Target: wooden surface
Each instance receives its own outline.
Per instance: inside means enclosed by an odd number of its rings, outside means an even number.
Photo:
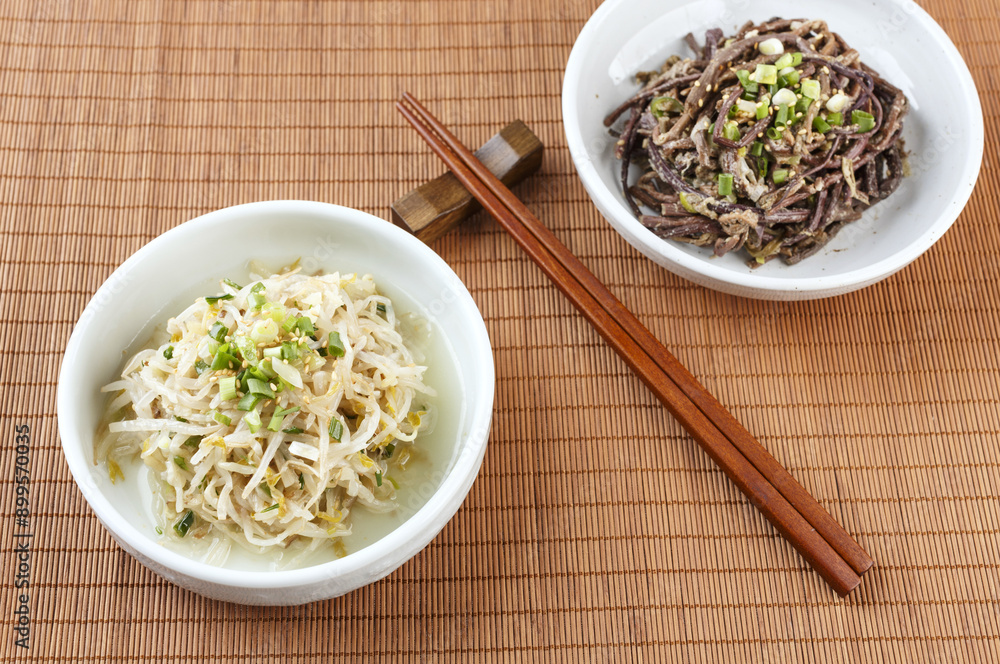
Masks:
[[[1000,388],[1000,225],[996,222],[1000,21],[994,0],[922,2],[954,40],[976,78],[986,117],[986,162],[971,202],[952,230],[918,262],[865,291],[819,302],[767,303],[731,297],[696,287],[651,264],[614,233],[587,198],[564,145],[559,98],[565,59],[597,1],[313,2],[41,0],[0,6],[0,315],[3,454],[0,458],[0,661],[5,662],[743,662],[997,662],[1000,576]],[[391,106],[403,89],[428,102],[468,145],[480,145],[512,118],[521,118],[547,146],[544,168],[515,190],[553,231],[871,553],[877,564],[847,600],[838,599],[750,505],[599,336],[496,224],[478,214],[432,245],[468,285],[486,320],[498,368],[494,429],[479,478],[461,510],[429,547],[384,580],[341,598],[297,608],[244,608],[201,599],[160,579],[122,552],[92,515],[62,459],[56,428],[55,380],[72,325],[92,294],[117,265],[156,235],[206,211],[257,199],[296,198],[341,203],[388,218],[390,202],[441,173],[439,163]],[[16,426],[30,426],[30,650],[17,648]]]

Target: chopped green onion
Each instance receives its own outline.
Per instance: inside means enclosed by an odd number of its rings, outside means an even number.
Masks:
[[[814,79],[806,79],[801,82],[801,92],[804,97],[814,100],[819,100],[821,93],[821,86],[819,81]]]
[[[251,292],[258,293],[264,291],[267,287],[261,282],[256,282],[251,288]]]
[[[741,99],[752,102],[757,102],[757,93],[752,93],[745,90],[741,96]]]
[[[757,65],[757,69],[752,75],[751,80],[766,85],[773,85],[778,82],[778,68],[773,65]]]
[[[299,358],[299,349],[298,344],[290,342],[283,342],[280,348],[280,358],[284,360],[293,360]]]
[[[654,117],[660,118],[670,112],[679,112],[683,110],[684,106],[679,101],[672,97],[668,96],[663,96],[653,99],[650,103],[650,110]]]
[[[796,165],[800,163],[801,159],[801,155],[793,155],[787,158],[786,162],[791,165]]]
[[[304,490],[304,484],[305,486],[303,473],[300,472],[298,476],[299,483],[300,487],[300,490]]]
[[[275,398],[275,393],[267,382],[256,378],[249,378],[247,381],[248,385],[248,389],[251,394],[258,395],[271,399]]]
[[[831,129],[831,125],[818,116],[814,118],[813,124],[813,128],[817,131],[824,134],[829,132]]]
[[[789,116],[789,108],[786,104],[781,104],[778,111],[776,116],[775,123],[778,126],[785,126],[788,124]]]
[[[222,301],[232,300],[234,295],[228,294],[217,296],[213,296],[205,297],[206,302],[210,305],[215,305],[217,302]]]
[[[272,511],[279,508],[279,504],[275,503],[269,507],[262,510],[261,511],[260,513],[264,513]]]
[[[157,534],[158,535],[162,535],[163,533],[162,529],[158,526],[157,525],[154,529]]]
[[[248,297],[248,303],[251,309],[261,309],[266,303],[266,298],[260,293],[252,292]]]
[[[681,203],[685,210],[693,214],[697,214],[697,211],[688,199],[686,192],[679,192],[679,199]]]
[[[190,421],[185,418],[175,415],[174,414],[174,419],[180,422],[187,423]]]
[[[176,465],[183,470],[188,470],[188,465],[187,467],[186,459],[180,456],[175,456],[173,460]]]
[[[738,126],[736,122],[726,122],[723,128],[722,134],[727,139],[731,141],[740,141],[741,135]]]
[[[398,490],[399,489],[399,485],[392,477],[386,476],[385,479],[387,479],[394,488],[394,489]]]
[[[391,458],[394,452],[396,446],[391,443],[386,445],[384,449],[384,458],[387,459]]]
[[[767,130],[767,135],[771,140],[776,141],[782,139],[782,132],[775,128],[776,127],[772,127]]]
[[[224,414],[217,411],[213,413],[213,419],[217,422],[226,426],[231,425],[231,418]]]
[[[211,370],[216,371],[232,368],[233,365],[239,366],[239,361],[231,354],[221,349],[216,354],[210,367]]]
[[[194,449],[198,447],[203,437],[201,436],[191,436],[182,444],[185,446]]]
[[[283,421],[286,415],[297,412],[299,411],[299,407],[298,406],[287,409],[276,408],[268,425],[268,431],[277,432],[282,428]]]
[[[806,97],[797,100],[795,107],[796,113],[804,113],[808,111],[813,102],[814,101]]]
[[[780,70],[793,66],[793,54],[789,52],[786,52],[773,64]]]
[[[764,146],[762,142],[758,141],[754,141],[750,148],[750,154],[758,157],[762,155]]]
[[[221,344],[224,340],[229,331],[228,327],[217,320],[208,332],[208,336]]]
[[[194,521],[194,515],[192,510],[187,510],[183,516],[172,526],[174,530],[180,537],[184,537],[188,532]]]
[[[334,418],[331,421],[329,428],[329,434],[332,439],[337,441],[341,441],[343,433],[343,426],[340,420]]]
[[[299,434],[303,433],[303,429],[296,427],[289,427],[281,430],[285,433],[293,435],[295,434]]]
[[[257,433],[262,425],[261,417],[258,411],[254,410],[250,410],[243,418],[252,433]]]
[[[794,86],[800,82],[800,75],[798,71],[794,69],[792,69],[781,75],[779,79],[779,85],[783,85],[786,87]]]
[[[788,169],[775,169],[773,172],[773,180],[776,185],[779,185],[783,183],[787,180],[789,173]]]
[[[236,347],[242,357],[251,365],[257,366],[259,360],[257,354],[257,348],[253,340],[246,336],[242,335],[237,335],[231,344]]]
[[[859,133],[865,133],[871,131],[875,126],[875,121],[874,116],[866,112],[858,110],[852,111],[852,124],[855,124],[859,126]]]
[[[264,398],[263,396],[250,393],[246,393],[240,400],[237,406],[238,410],[243,411],[250,411],[256,407],[256,405]]]
[[[792,62],[790,66],[796,67],[802,64],[803,60],[803,54],[800,52],[792,52]]]
[[[762,120],[768,116],[769,112],[768,102],[758,102],[756,110],[756,120]]]
[[[287,333],[291,333],[296,327],[298,320],[297,316],[291,315],[281,324],[281,328]]]
[[[718,192],[719,196],[727,196],[731,194],[733,190],[733,175],[729,173],[720,173],[718,176]]]
[[[379,487],[383,486],[382,485],[382,475],[379,471],[375,473],[376,485]]]
[[[309,335],[315,334],[315,329],[311,320],[307,317],[304,316],[297,319],[295,326],[301,333],[308,336]]]
[[[829,125],[834,126],[843,126],[843,114],[838,112],[834,113],[830,112],[832,113],[828,113],[826,120]]]
[[[769,85],[769,96],[773,98],[776,93],[782,89],[781,86],[776,83]]]
[[[275,347],[264,348],[262,353],[265,358],[280,358],[282,353],[282,346],[273,346]]]
[[[163,350],[162,354],[164,358],[168,360],[172,359],[173,355],[174,348],[172,345]]]
[[[230,376],[228,377],[222,378],[218,381],[220,397],[223,401],[234,399],[238,396],[237,392],[235,376]]]
[[[769,167],[769,160],[766,155],[763,155],[758,158],[758,176],[760,180],[766,177]]]
[[[346,351],[340,336],[339,332],[334,331],[329,333],[328,344],[327,349],[331,356],[340,357],[344,356]]]
[[[384,303],[377,303],[376,308],[377,312],[382,314],[386,314],[386,307]]]
[[[209,369],[210,365],[202,360],[198,359],[195,363],[194,367],[196,372],[199,376]]]
[[[745,91],[750,94],[755,95],[759,92],[759,87],[757,83],[751,79],[750,73],[746,70],[740,70],[736,72],[737,76]]]
[[[231,280],[227,278],[223,280],[223,284],[224,283],[232,288],[237,291],[242,290],[242,286]]]

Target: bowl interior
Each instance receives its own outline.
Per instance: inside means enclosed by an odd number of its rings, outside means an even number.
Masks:
[[[256,564],[253,558],[237,555],[231,567],[242,570],[229,579],[230,570],[197,565],[156,544],[147,486],[137,479],[111,484],[104,466],[93,464],[93,440],[106,399],[99,388],[116,377],[126,356],[138,350],[167,318],[200,295],[218,293],[218,280],[229,275],[246,275],[250,258],[275,269],[299,259],[305,271],[372,273],[381,290],[393,299],[398,311],[416,313],[431,323],[435,339],[427,353],[441,364],[428,370],[427,381],[439,391],[439,421],[433,433],[438,448],[432,471],[400,499],[412,507],[394,530],[377,542],[379,547],[406,549],[422,530],[433,536],[462,501],[481,460],[489,427],[493,395],[493,364],[483,321],[463,284],[439,257],[416,239],[384,221],[357,211],[319,203],[277,201],[227,208],[179,226],[146,245],[112,275],[88,305],[70,341],[60,381],[60,431],[64,449],[79,486],[99,517],[121,540],[165,566],[223,583],[230,581],[250,585],[282,582],[254,580],[252,572],[268,572],[270,564]],[[327,577],[360,564],[355,554],[321,565]],[[306,570],[275,573],[293,576]]]
[[[806,0],[791,7],[782,1],[702,0],[695,2],[651,0],[609,0],[593,15],[574,48],[564,83],[564,120],[571,151],[586,188],[604,215],[627,240],[666,268],[681,267],[734,284],[749,283],[772,289],[820,287],[817,282],[833,276],[860,281],[901,268],[940,237],[961,211],[976,180],[982,153],[982,113],[968,69],[944,33],[923,11],[908,1],[874,3],[864,0],[846,0],[836,3]],[[752,271],[737,254],[714,258],[709,249],[659,239],[644,228],[630,213],[619,188],[620,163],[613,155],[614,140],[602,124],[606,115],[638,90],[633,75],[639,70],[658,69],[670,54],[692,57],[682,38],[690,31],[702,42],[707,28],[720,27],[728,34],[748,20],[760,21],[792,13],[802,17],[821,17],[860,52],[862,60],[907,94],[912,108],[905,122],[904,137],[912,174],[904,180],[896,194],[869,210],[861,220],[844,228],[822,252],[797,265],[789,267],[776,260]]]

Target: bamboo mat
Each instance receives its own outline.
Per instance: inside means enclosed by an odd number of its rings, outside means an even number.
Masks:
[[[988,150],[978,190],[954,229],[917,263],[875,288],[822,302],[776,304],[733,298],[690,285],[642,259],[602,221],[574,174],[559,120],[563,63],[597,0],[408,2],[38,0],[0,4],[0,247],[3,344],[0,479],[0,653],[4,662],[264,662],[271,661],[904,662],[997,661],[1000,581],[1000,444],[1000,300],[998,134],[1000,15],[995,0],[925,0],[923,4],[957,43],[977,81],[986,113]],[[206,211],[251,200],[295,198],[343,203],[387,218],[389,202],[441,169],[390,104],[404,88],[426,101],[469,143],[479,144],[510,119],[522,118],[548,146],[544,171],[518,190],[536,211],[870,552],[878,564],[848,601],[840,601],[746,501],[493,221],[479,216],[433,246],[466,282],[484,315],[493,342],[498,375],[494,429],[481,473],[461,511],[427,549],[386,579],[341,598],[296,608],[247,608],[206,600],[162,581],[119,549],[89,511],[61,455],[56,427],[55,390],[61,354],[79,312],[114,267],[156,235]],[[15,426],[30,426],[31,522],[30,648],[16,647]]]

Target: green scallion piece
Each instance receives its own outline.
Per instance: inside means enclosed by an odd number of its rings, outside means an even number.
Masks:
[[[875,121],[874,116],[864,111],[856,110],[852,112],[852,124],[858,125],[859,129],[859,133],[866,133],[875,128]]]
[[[727,196],[733,193],[733,183],[734,179],[732,174],[728,173],[720,173],[718,177],[718,194],[721,196]]]
[[[258,411],[254,410],[250,410],[243,418],[251,432],[252,433],[257,433],[262,425],[261,417]]]
[[[341,339],[339,332],[334,331],[329,333],[328,344],[327,349],[330,355],[336,357],[341,357],[345,355],[346,350]]]
[[[758,83],[752,80],[751,77],[750,72],[746,70],[739,70],[736,74],[746,93],[754,95],[758,94],[759,88]]]
[[[397,490],[399,489],[399,485],[392,477],[386,476],[385,479],[387,479],[393,487],[393,488]]]
[[[296,321],[295,327],[299,330],[301,334],[308,336],[309,335],[315,334],[315,328],[310,318],[303,316]]]
[[[650,110],[654,117],[659,118],[664,117],[667,113],[674,112],[681,112],[684,107],[677,99],[669,96],[662,96],[653,99],[650,103]]]
[[[198,448],[203,437],[201,436],[191,436],[182,444],[186,447],[193,449]]]
[[[162,529],[158,526],[157,525],[154,529],[157,535],[162,535],[163,533]]]
[[[247,392],[240,400],[237,406],[237,409],[244,412],[253,410],[256,406],[265,397]]]
[[[209,370],[210,365],[202,360],[198,359],[195,363],[194,367],[197,375],[200,376],[206,371]]]
[[[266,298],[261,293],[253,292],[248,295],[248,303],[250,307],[255,310],[260,310],[266,303]]]
[[[758,159],[758,176],[760,180],[766,177],[769,167],[769,160],[767,155],[761,155]]]
[[[261,513],[264,513],[272,511],[279,508],[279,505],[280,504],[276,503],[262,510],[261,509]]]
[[[376,485],[379,487],[383,486],[382,485],[382,475],[379,471],[375,473]]]
[[[793,66],[793,54],[790,52],[785,52],[774,64],[779,71],[788,67]]]
[[[220,343],[224,342],[226,336],[229,332],[229,327],[218,321],[213,324],[208,333],[209,337]]]
[[[797,100],[795,107],[795,113],[806,113],[809,109],[814,100],[804,97]]]
[[[731,141],[738,141],[742,138],[737,123],[733,122],[726,122],[723,128],[722,134],[727,139]]]
[[[750,154],[758,157],[762,155],[764,146],[762,142],[758,141],[754,141],[750,148]]]
[[[790,55],[792,55],[792,61],[789,66],[797,67],[802,64],[803,60],[803,54],[800,52],[794,52]]]
[[[294,435],[303,433],[303,429],[296,427],[289,427],[282,429],[283,433]]]
[[[786,104],[781,104],[777,112],[775,120],[775,124],[778,126],[785,126],[788,124],[789,116],[789,108]]]
[[[242,286],[238,284],[230,279],[226,278],[227,279],[223,279],[223,284],[224,283],[232,288],[237,291],[242,290]]]
[[[187,462],[185,458],[180,456],[175,456],[173,460],[176,465],[183,470],[188,470]]]
[[[283,360],[296,360],[299,356],[299,349],[298,344],[291,342],[283,342],[280,348],[280,358]]]
[[[273,346],[275,347],[263,348],[262,353],[263,357],[268,358],[281,358],[282,350],[281,346]]]
[[[818,116],[814,118],[813,124],[813,128],[817,131],[824,134],[829,132],[831,129],[831,125],[822,118]]]
[[[764,64],[758,64],[752,78],[752,80],[759,84],[771,85],[776,84],[777,80],[778,70],[776,66]]]
[[[186,536],[194,522],[194,515],[192,510],[187,510],[183,516],[178,521],[174,523],[173,528],[180,538]]]
[[[396,447],[395,444],[390,443],[384,447],[384,453],[383,455],[385,459],[391,458],[393,454]]]
[[[821,93],[821,86],[819,81],[814,79],[806,79],[801,81],[801,93],[803,96],[812,100],[819,100]]]
[[[217,302],[222,301],[232,300],[234,295],[228,294],[223,295],[215,296],[211,296],[205,297],[206,302],[210,305],[215,305]]]
[[[829,125],[834,126],[843,126],[843,113],[834,113],[832,112],[827,115],[826,121]]]
[[[172,345],[163,350],[162,354],[164,358],[168,360],[172,359],[173,355],[174,348]]]
[[[779,84],[782,84],[786,87],[790,87],[795,85],[800,82],[800,73],[796,70],[792,70],[782,75],[779,80]]]
[[[220,349],[216,354],[210,367],[211,370],[216,371],[232,368],[235,365],[239,365],[239,363],[234,356],[220,348]]]
[[[789,173],[788,169],[775,169],[772,174],[773,180],[776,185],[780,185],[787,181]]]
[[[756,110],[756,120],[762,120],[768,116],[769,110],[767,103],[758,102]]]
[[[218,382],[220,397],[223,400],[229,400],[234,399],[238,396],[235,376],[228,376],[219,380]]]
[[[304,478],[303,473],[299,473],[298,478],[299,482],[300,490],[304,490],[305,486]]]
[[[690,201],[685,191],[678,194],[680,201],[685,210],[693,214],[698,213],[694,206]]]
[[[334,418],[331,421],[329,428],[329,434],[332,439],[339,442],[342,438],[343,432],[343,426],[340,420]]]
[[[386,307],[384,303],[377,303],[376,308],[377,312],[382,314],[386,314]]]
[[[232,344],[244,359],[251,365],[256,366],[259,361],[257,353],[257,348],[253,341],[249,336],[239,335],[234,338]]]
[[[217,422],[226,426],[231,425],[231,417],[217,411],[213,413],[213,419]]]
[[[268,383],[268,382],[255,378],[247,378],[248,389],[251,394],[258,395],[263,397],[272,399],[275,398],[275,394]]]
[[[251,292],[258,293],[264,291],[267,287],[261,282],[256,282],[251,288]]]

